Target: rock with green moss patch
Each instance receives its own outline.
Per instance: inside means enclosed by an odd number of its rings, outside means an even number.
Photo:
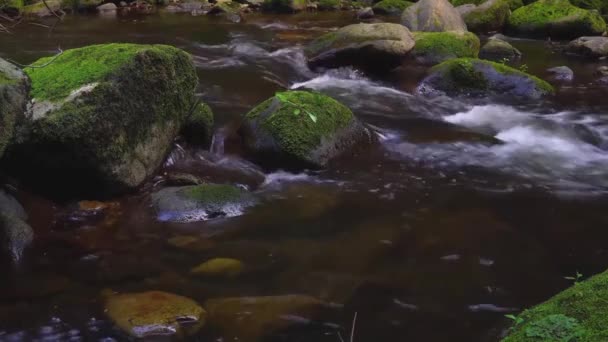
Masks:
[[[605,300],[608,296],[608,270],[598,275],[577,284],[556,295],[545,302],[523,312],[517,317],[520,323],[512,327],[503,342],[565,341],[587,342],[608,341],[608,307]]]
[[[540,0],[515,10],[509,18],[507,28],[509,32],[521,36],[539,37],[572,38],[588,35],[589,36],[601,35],[606,29],[606,24],[604,20],[598,12],[584,9],[574,6],[567,0]]]
[[[522,56],[521,52],[506,41],[496,38],[491,38],[481,49],[479,54],[480,58],[494,61],[501,62],[506,60],[510,61],[518,59]]]
[[[262,9],[266,11],[285,13],[290,13],[299,12],[305,10],[308,4],[308,0],[264,0],[262,5]]]
[[[176,338],[183,338],[194,334],[205,324],[207,313],[201,306],[192,299],[170,293],[158,291],[149,291],[138,293],[112,294],[106,298],[105,311],[109,318],[123,331],[134,338],[143,339],[151,339],[158,338],[165,339],[169,337]]]
[[[243,264],[240,260],[228,258],[215,258],[202,263],[190,270],[192,274],[207,277],[220,277],[231,278],[236,277],[242,273],[244,268]]]
[[[18,16],[22,13],[24,6],[24,0],[0,0],[0,12],[5,13],[12,17]]]
[[[341,6],[341,1],[337,0],[320,0],[318,3],[318,9],[323,11],[336,10],[340,8]]]
[[[223,16],[230,21],[238,23],[242,21],[241,11],[242,9],[242,5],[236,1],[226,0],[221,1],[217,1],[210,9],[206,14],[209,15]]]
[[[451,0],[451,3],[456,7],[471,4],[476,6],[488,1],[484,0]],[[509,5],[509,6],[512,11],[520,7],[524,6],[524,4],[522,0],[505,0]]]
[[[113,193],[136,188],[159,167],[186,119],[196,103],[194,93],[198,81],[191,56],[178,48],[162,45],[107,44],[90,46],[66,51],[56,57],[43,58],[24,70],[31,79],[32,105],[10,151],[10,158],[16,170],[31,170],[31,173],[18,172],[31,180],[86,190],[97,190]]]
[[[420,1],[405,9],[401,17],[401,23],[412,31],[439,32],[448,31],[467,32],[467,27],[459,12],[454,7],[451,3],[446,0],[420,0]]]
[[[319,67],[327,67],[331,68],[351,65],[366,70],[390,70],[400,65],[402,61],[414,46],[414,40],[408,29],[398,24],[384,23],[376,24],[355,24],[344,27],[337,31],[326,34],[316,39],[306,47],[305,52],[309,64],[312,68]]]
[[[509,4],[507,0],[488,0],[464,14],[463,17],[468,29],[475,32],[488,32],[501,30],[505,24],[511,12]]]
[[[203,103],[199,103],[186,120],[181,133],[185,137],[187,141],[193,144],[205,146],[209,145],[211,141],[213,133],[214,116],[210,107]]]
[[[414,36],[416,44],[410,55],[415,58],[418,63],[429,65],[437,64],[450,59],[465,57],[477,58],[479,52],[480,46],[479,38],[474,34],[469,32],[465,33],[453,32],[414,32]]]
[[[159,221],[184,222],[189,222],[202,221],[220,217],[231,217],[241,215],[248,207],[253,206],[256,202],[256,198],[248,192],[235,186],[222,184],[205,184],[201,185],[177,187],[169,187],[152,194],[152,204],[156,211]]]
[[[572,53],[594,58],[603,58],[608,57],[608,37],[580,37],[570,42],[566,48],[566,52]]]
[[[403,0],[383,0],[373,5],[374,12],[378,14],[391,15],[401,15],[405,9],[414,4],[414,2]]]
[[[45,6],[45,2],[39,1],[23,7],[23,15],[30,17],[47,17],[54,16],[53,12],[60,13],[63,6],[62,0],[47,0]]]
[[[252,341],[260,341],[274,333],[278,332],[298,323],[298,320],[285,319],[289,317],[300,317],[311,320],[328,308],[327,304],[313,297],[302,295],[283,295],[281,296],[251,297],[221,298],[207,300],[204,305],[209,313],[209,323],[211,327],[219,330],[229,340]],[[245,312],[249,314],[243,316]]]
[[[6,148],[13,137],[15,124],[23,119],[27,101],[28,100],[29,78],[20,70],[17,67],[5,60],[0,58],[0,157],[3,155]]]
[[[245,115],[240,131],[243,137],[245,148],[254,158],[271,166],[304,166],[323,167],[332,159],[352,149],[358,145],[368,143],[373,139],[369,130],[362,125],[348,108],[332,98],[318,93],[302,91],[290,91],[279,93],[262,103]]]
[[[445,94],[451,96],[461,95],[468,96],[486,96],[511,97],[528,100],[538,99],[554,92],[553,87],[546,82],[536,77],[504,65],[489,61],[466,58],[461,58],[447,61],[432,68],[430,73],[421,83],[418,88],[419,93],[430,95],[437,94]]]

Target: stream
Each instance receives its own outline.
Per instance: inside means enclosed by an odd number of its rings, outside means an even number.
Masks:
[[[208,298],[292,294],[307,294],[333,304],[312,321],[298,317],[283,317],[296,322],[290,328],[265,337],[264,341],[299,341],[338,342],[349,337],[353,316],[357,314],[354,341],[499,341],[510,321],[504,317],[543,301],[572,284],[566,277],[581,273],[586,277],[608,268],[608,86],[596,86],[594,71],[606,61],[593,62],[560,53],[561,42],[511,40],[524,56],[520,62],[530,73],[550,80],[547,68],[567,64],[575,73],[572,83],[555,83],[558,95],[535,103],[511,103],[498,99],[425,98],[413,94],[426,69],[406,64],[389,74],[368,76],[349,68],[316,73],[307,67],[302,47],[314,38],[357,20],[348,12],[284,15],[251,14],[244,23],[234,24],[215,18],[163,13],[146,16],[123,17],[69,16],[51,29],[24,23],[14,28],[12,34],[0,34],[0,57],[26,64],[65,49],[106,42],[161,43],[180,47],[193,55],[200,82],[198,94],[215,112],[216,126],[211,149],[202,150],[178,141],[159,173],[189,173],[211,182],[236,184],[260,194],[262,203],[250,209],[234,208],[227,217],[188,223],[165,222],[154,215],[148,195],[163,184],[158,176],[135,193],[105,201],[102,211],[72,200],[54,199],[21,188],[18,194],[36,234],[36,242],[17,269],[2,268],[0,279],[0,341],[120,341],[125,337],[104,315],[100,293],[109,289],[120,292],[158,290],[181,294],[202,303]],[[313,89],[340,100],[377,133],[380,143],[373,148],[333,161],[326,170],[266,170],[245,159],[231,132],[239,117],[278,91],[285,89]],[[203,280],[189,274],[189,269],[212,257],[237,258],[252,268],[238,280]],[[203,329],[193,341],[233,341],[217,332]],[[187,248],[174,241],[195,236],[197,248]]]

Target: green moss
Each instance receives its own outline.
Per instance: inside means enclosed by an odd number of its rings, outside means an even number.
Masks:
[[[322,144],[323,140],[335,134],[338,130],[351,124],[354,119],[353,113],[346,107],[337,101],[327,96],[318,93],[302,91],[279,92],[279,96],[290,102],[285,102],[276,96],[271,98],[259,105],[246,115],[247,119],[258,120],[266,132],[270,134],[279,145],[281,150],[303,160],[307,160],[310,152]],[[315,123],[307,113],[311,113],[317,118]]]
[[[0,72],[0,85],[9,84],[17,83],[16,82],[16,80],[10,78],[6,75],[4,73]]]
[[[400,15],[405,9],[414,4],[414,2],[403,0],[383,0],[373,5],[373,9],[376,13],[383,14],[389,14]]]
[[[454,58],[469,57],[476,58],[479,52],[480,46],[479,38],[474,34],[469,32],[464,34],[453,32],[413,32],[416,43],[411,53],[412,55],[430,59],[430,62],[437,63]]]
[[[181,192],[182,195],[189,199],[195,200],[195,201],[207,204],[222,204],[237,201],[242,198],[245,191],[235,186],[224,184],[202,184],[204,185],[191,186],[185,187]]]
[[[210,107],[204,103],[200,103],[193,111],[191,115],[187,118],[182,130],[182,134],[188,142],[199,145],[206,145],[211,142],[213,132],[214,116]]]
[[[608,341],[608,306],[606,302],[608,295],[608,272],[604,272],[569,288],[545,302],[525,311],[518,316],[523,321],[512,328],[509,334],[502,342],[568,341],[587,342]],[[549,338],[542,338],[549,335]]]
[[[58,58],[50,57],[43,58],[32,64],[40,66],[52,61],[49,65],[39,68],[25,68],[25,71],[31,79],[32,85],[31,95],[34,99],[55,101],[67,97],[73,91],[85,85],[103,81],[115,71],[133,60],[134,56],[144,50],[153,49],[160,53],[168,53],[163,48],[132,44],[108,44],[106,45],[96,45],[64,51]]]
[[[485,90],[488,86],[488,81],[481,71],[476,70],[476,65],[479,64],[490,66],[495,70],[500,73],[508,75],[517,75],[531,79],[536,85],[540,89],[548,93],[553,93],[554,89],[549,83],[539,78],[502,64],[489,61],[469,58],[460,58],[446,61],[432,68],[431,71],[440,71],[449,73],[450,78],[460,87],[467,89]]]
[[[338,0],[320,0],[318,3],[319,10],[320,9],[325,10],[329,10],[336,9],[340,7],[340,1]]]
[[[508,23],[511,30],[516,32],[525,33],[577,36],[581,34],[600,34],[604,32],[606,28],[606,24],[602,17],[596,12],[587,10],[574,6],[567,0],[541,0],[515,10],[509,18]]]
[[[478,7],[464,16],[465,23],[466,23],[469,30],[477,32],[484,32],[498,30],[502,28],[510,14],[510,8],[509,3],[505,0],[497,0],[491,6],[487,7],[487,4]]]

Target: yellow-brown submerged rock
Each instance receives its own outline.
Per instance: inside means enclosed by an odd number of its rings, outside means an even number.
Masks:
[[[227,258],[214,258],[203,263],[192,269],[190,273],[203,276],[216,277],[235,277],[241,274],[243,270],[243,265],[241,261],[235,259]]]
[[[194,334],[204,325],[207,315],[205,310],[193,300],[182,296],[160,291],[147,291],[149,292],[119,294],[108,296],[105,308],[107,314],[114,323],[126,333],[136,338],[149,338],[155,336],[173,336],[180,337]]]

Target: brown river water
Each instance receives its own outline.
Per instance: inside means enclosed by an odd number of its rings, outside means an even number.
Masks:
[[[558,85],[558,95],[538,103],[510,103],[500,99],[425,99],[411,94],[426,70],[406,64],[388,75],[366,76],[349,69],[317,73],[307,69],[301,46],[320,34],[355,21],[350,12],[285,16],[250,15],[245,23],[235,24],[214,18],[167,14],[122,18],[69,17],[51,29],[23,23],[0,37],[0,56],[25,64],[64,49],[105,42],[163,43],[178,46],[193,54],[200,80],[200,97],[215,110],[216,130],[211,150],[194,149],[178,142],[159,175],[169,172],[189,172],[210,181],[239,184],[261,195],[263,203],[229,217],[191,223],[160,222],[149,206],[149,193],[162,186],[160,177],[150,180],[138,193],[110,199],[104,212],[80,210],[77,199],[65,200],[63,194],[43,195],[21,188],[18,197],[28,213],[37,238],[18,269],[3,267],[0,273],[0,341],[118,341],[127,339],[104,316],[101,292],[108,289],[120,292],[162,290],[187,296],[201,303],[214,297],[292,294],[307,294],[335,304],[313,318],[292,317],[293,327],[265,337],[263,341],[340,341],[349,337],[353,315],[358,313],[354,341],[498,341],[509,321],[504,317],[547,299],[572,283],[564,278],[580,272],[586,277],[608,268],[608,88],[595,85],[594,70],[602,64],[560,54],[560,42],[513,40],[529,72],[547,78],[546,67],[568,65],[576,72],[573,83]],[[229,131],[238,117],[280,89],[301,87],[317,90],[339,99],[379,133],[381,143],[373,149],[334,162],[327,170],[267,171],[244,159]],[[205,280],[190,276],[189,269],[212,257],[240,258],[250,269],[243,277],[230,280]],[[192,341],[234,341],[212,329],[203,329]],[[184,236],[197,238],[196,248],[180,248],[169,242]],[[494,137],[504,142],[491,144]]]

